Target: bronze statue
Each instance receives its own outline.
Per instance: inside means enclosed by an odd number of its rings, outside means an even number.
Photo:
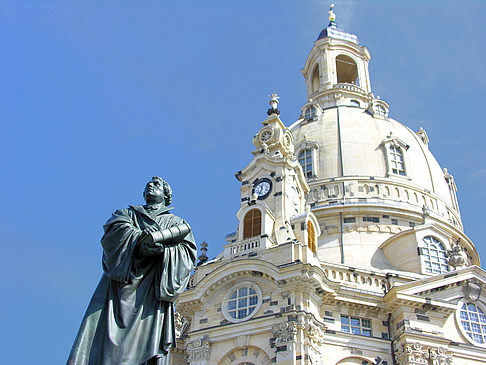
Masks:
[[[90,302],[68,360],[67,365],[165,365],[169,363],[169,348],[175,344],[174,300],[185,288],[196,261],[197,251],[192,232],[188,224],[181,218],[169,213],[172,194],[169,184],[159,177],[154,177],[147,184],[144,191],[145,205],[116,210],[104,226],[104,234],[101,240],[103,251],[103,275]]]

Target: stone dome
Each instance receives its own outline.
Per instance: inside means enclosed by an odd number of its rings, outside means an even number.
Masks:
[[[308,176],[308,182],[311,187],[318,187],[311,192],[309,200],[311,204],[321,201],[329,203],[334,197],[319,189],[322,184],[337,179],[344,179],[349,182],[355,182],[355,190],[351,184],[346,193],[349,202],[371,199],[375,203],[406,206],[413,210],[421,210],[425,206],[432,213],[450,222],[458,227],[462,227],[454,190],[449,175],[443,171],[428,148],[428,138],[424,130],[414,132],[404,125],[390,118],[372,115],[366,108],[349,105],[340,105],[322,110],[318,104],[308,103],[305,108],[316,108],[316,115],[311,119],[301,118],[289,128],[293,135],[296,147],[296,157],[310,150],[314,157],[312,171]],[[403,159],[403,171],[393,171],[393,161],[390,155],[390,148],[397,148]]]
[[[295,156],[299,162],[310,189],[304,200],[319,222],[320,234],[316,254],[320,261],[374,270],[378,269],[425,274],[430,272],[425,259],[420,257],[422,248],[427,246],[429,241],[438,242],[444,255],[459,241],[470,263],[479,264],[478,252],[464,233],[456,195],[456,186],[452,175],[442,169],[428,148],[429,139],[425,130],[413,131],[401,123],[389,117],[389,104],[372,94],[368,66],[371,56],[367,48],[359,45],[357,37],[330,25],[318,38],[308,56],[302,71],[307,87],[307,103],[302,107],[300,118],[288,128],[293,137]]]

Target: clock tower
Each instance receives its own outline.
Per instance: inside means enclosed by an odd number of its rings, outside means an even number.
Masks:
[[[307,98],[298,120],[286,127],[280,118],[278,95],[272,93],[267,117],[253,139],[255,149],[250,164],[235,175],[241,185],[237,230],[227,235],[224,251],[214,258],[202,260],[195,270],[187,290],[177,299],[177,311],[181,317],[177,347],[172,351],[173,364],[208,365],[351,365],[486,364],[486,272],[479,267],[479,256],[474,245],[464,232],[456,195],[457,187],[450,172],[442,169],[429,149],[429,138],[423,129],[415,132],[389,116],[389,104],[372,94],[368,72],[369,50],[359,44],[357,36],[338,28],[331,5],[328,26],[319,33],[302,71],[307,87]]]
[[[254,158],[246,168],[236,173],[236,177],[241,183],[241,202],[237,217],[239,222],[237,230],[234,234],[227,237],[228,243],[227,248],[240,247],[251,247],[257,244],[259,249],[269,248],[289,242],[299,241],[309,246],[311,250],[315,252],[315,238],[319,231],[317,220],[314,215],[305,204],[305,196],[310,190],[305,178],[302,168],[294,155],[293,136],[279,118],[278,99],[277,94],[272,94],[267,119],[262,122],[262,127],[253,138],[253,142],[256,148],[252,153]],[[312,237],[309,237],[308,227],[313,227],[310,229]]]

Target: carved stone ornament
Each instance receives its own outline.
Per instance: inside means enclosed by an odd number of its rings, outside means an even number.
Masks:
[[[461,246],[457,243],[452,245],[452,249],[447,252],[448,256],[448,264],[454,268],[456,270],[464,267],[469,265],[469,261],[467,255]]]
[[[451,352],[447,351],[443,348],[441,347],[437,347],[439,348],[430,348],[429,350],[430,354],[430,358],[432,365],[448,365],[453,364],[453,356]]]
[[[405,344],[401,345],[395,355],[397,365],[453,365],[453,353],[441,347],[434,347],[424,346],[419,343],[415,343],[411,344]]]
[[[297,327],[295,322],[283,322],[278,325],[272,326],[273,335],[275,338],[275,345],[279,345],[284,343],[296,341]]]
[[[310,324],[309,324],[306,331],[307,337],[309,340],[310,345],[318,349],[324,342],[324,335],[322,329],[317,326]]]
[[[181,337],[181,332],[183,324],[183,319],[182,315],[178,312],[175,312],[175,327],[176,337],[179,338]]]
[[[190,342],[186,345],[186,359],[189,361],[204,359],[207,360],[209,359],[210,347],[210,343],[208,339],[197,339]]]

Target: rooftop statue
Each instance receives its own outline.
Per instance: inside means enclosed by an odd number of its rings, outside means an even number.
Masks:
[[[101,240],[103,251],[103,275],[90,302],[67,362],[68,365],[169,365],[169,349],[175,342],[175,331],[174,300],[185,289],[196,261],[197,251],[193,235],[189,226],[183,219],[174,215],[169,212],[172,199],[172,191],[168,183],[158,177],[153,177],[147,184],[143,194],[146,202],[145,206],[133,206],[115,211],[104,227],[104,234]]]

